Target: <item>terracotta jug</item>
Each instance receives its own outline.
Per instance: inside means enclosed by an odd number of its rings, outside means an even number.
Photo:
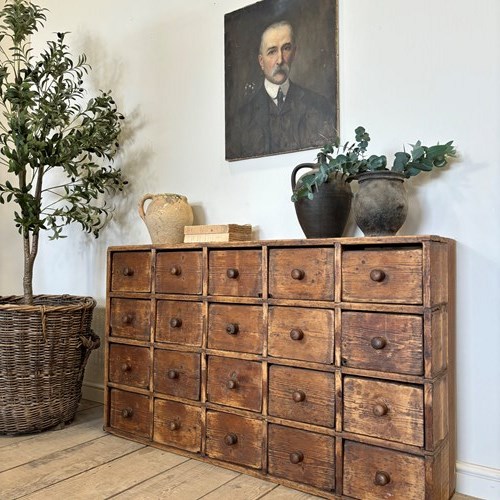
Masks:
[[[138,206],[139,214],[145,223],[150,235],[153,244],[171,244],[182,243],[184,238],[184,226],[193,224],[193,213],[186,196],[175,194],[165,193],[163,194],[146,194],[140,201]],[[148,205],[145,211],[145,204],[147,200],[152,200]]]

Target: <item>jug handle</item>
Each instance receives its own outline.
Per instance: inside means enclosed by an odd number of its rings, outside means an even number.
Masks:
[[[301,163],[294,168],[291,175],[291,180],[292,190],[295,190],[296,184],[296,178],[297,172],[303,168],[312,168],[316,167],[317,164],[313,163]]]
[[[145,218],[144,203],[148,200],[152,200],[154,195],[147,193],[149,194],[145,194],[139,202],[138,207],[138,211],[141,218],[145,223]]]

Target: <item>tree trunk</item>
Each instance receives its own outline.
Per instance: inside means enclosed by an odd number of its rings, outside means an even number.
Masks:
[[[30,235],[29,231],[25,231],[23,235],[24,249],[24,267],[23,284],[24,298],[23,300],[24,304],[33,305],[33,268],[38,249],[38,242],[39,234],[37,233],[31,235],[31,246],[30,243]]]

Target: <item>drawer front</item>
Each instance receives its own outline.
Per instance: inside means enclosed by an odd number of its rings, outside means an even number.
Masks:
[[[112,389],[110,395],[110,426],[119,430],[143,437],[151,438],[151,424],[150,401],[147,396],[114,389]]]
[[[210,295],[236,296],[245,297],[259,297],[262,293],[262,277],[261,250],[214,250],[209,253],[209,280],[208,289]]]
[[[344,431],[365,435],[417,446],[424,446],[424,413],[423,388],[398,383],[374,381],[353,377],[345,377],[344,382]]]
[[[353,312],[342,312],[342,365],[351,367],[414,375],[423,375],[423,322],[421,316],[376,313]]]
[[[110,382],[116,383],[139,388],[148,389],[150,382],[150,353],[148,348],[116,344],[109,345],[109,378]]]
[[[262,353],[264,335],[263,316],[262,306],[233,305],[219,304],[209,304],[209,314],[208,347],[211,349],[216,349],[259,354]]]
[[[202,339],[203,323],[202,304],[198,302],[192,302],[159,300],[157,303],[156,324],[156,335],[155,337],[157,342],[164,342],[195,346],[201,346]]]
[[[263,427],[263,422],[255,419],[219,412],[207,411],[207,424],[206,453],[209,457],[258,469],[262,469]]]
[[[414,304],[422,304],[422,249],[389,249],[387,250],[359,251],[344,251],[342,258],[342,301],[393,303]]]
[[[196,353],[189,353],[161,350],[155,350],[154,374],[154,391],[174,396],[195,400],[199,400],[200,396],[200,355]]]
[[[150,339],[151,321],[151,306],[149,300],[112,298],[110,302],[110,335],[114,337],[120,337],[138,340],[148,341]]]
[[[269,414],[274,416],[333,428],[335,424],[335,381],[333,373],[327,373],[304,369],[294,368],[276,365],[269,368]]]
[[[307,431],[269,424],[268,459],[268,470],[271,475],[314,486],[327,491],[333,491],[335,487],[335,441],[333,437],[322,435]]]
[[[198,407],[184,404],[178,402],[156,399],[154,403],[154,441],[171,446],[197,453],[201,451],[201,409]]]
[[[334,355],[334,311],[326,310],[285,307],[270,307],[269,312],[268,351],[270,356],[332,364]]]
[[[202,253],[199,251],[167,251],[163,252],[158,252],[156,258],[156,293],[188,294],[197,295],[202,294]]]
[[[208,401],[234,407],[260,412],[262,408],[262,368],[261,363],[257,362],[212,356],[208,357],[208,372],[207,395]]]
[[[334,299],[334,247],[328,248],[301,248],[271,249],[269,256],[269,294],[273,298],[324,300],[330,301]]]
[[[425,498],[425,464],[423,458],[374,446],[345,441],[344,450],[343,495],[353,498],[367,500],[390,499],[408,499],[417,500]]]
[[[111,291],[147,292],[151,292],[151,253],[146,251],[115,252],[112,254],[111,271]]]

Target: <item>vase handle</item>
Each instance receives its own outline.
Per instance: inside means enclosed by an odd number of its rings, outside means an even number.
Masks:
[[[154,195],[147,193],[149,194],[145,194],[139,202],[138,207],[138,211],[141,218],[145,223],[145,218],[144,203],[148,200],[152,200]]]
[[[295,190],[296,184],[296,178],[297,172],[303,168],[308,168],[312,169],[318,165],[314,163],[301,163],[294,168],[292,172],[291,177],[292,190]]]

